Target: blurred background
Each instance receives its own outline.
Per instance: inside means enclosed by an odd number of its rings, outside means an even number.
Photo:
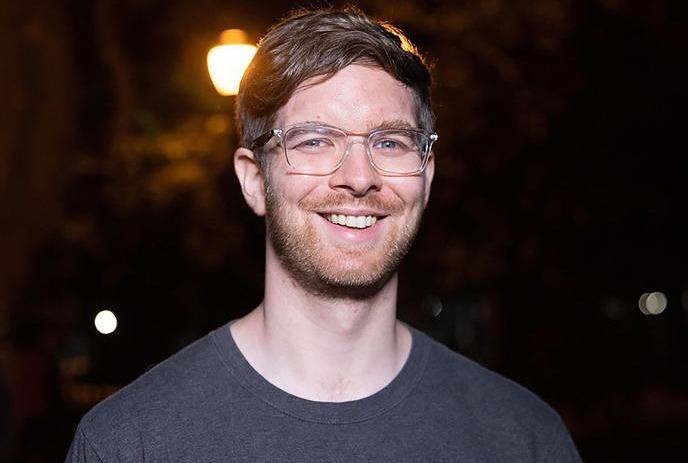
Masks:
[[[477,1],[361,0],[356,5],[403,28],[434,63],[437,123],[436,174],[431,200],[418,241],[403,266],[399,317],[457,350],[528,387],[549,402],[563,416],[586,462],[688,461],[688,275],[687,218],[682,191],[686,189],[687,3],[676,0],[483,0]],[[0,350],[0,461],[43,462],[63,460],[78,420],[90,407],[197,337],[253,308],[262,298],[264,226],[245,206],[230,165],[237,141],[233,116],[234,97],[217,94],[207,73],[206,55],[224,29],[241,27],[255,44],[271,23],[299,4],[275,0],[35,0],[0,3]],[[94,328],[94,317],[104,309],[117,316],[117,329],[107,336]]]

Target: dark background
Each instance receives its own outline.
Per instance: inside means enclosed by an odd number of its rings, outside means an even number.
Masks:
[[[688,427],[688,293],[685,195],[686,161],[686,1],[577,0],[369,1],[356,4],[404,29],[433,62],[438,134],[436,175],[430,204],[417,244],[403,266],[399,311],[402,319],[539,394],[563,416],[586,462],[688,461],[685,432]],[[7,2],[0,3],[0,447],[0,461],[39,462],[62,461],[79,418],[92,405],[195,338],[254,307],[262,299],[263,225],[245,206],[231,168],[231,155],[236,146],[231,97],[220,97],[212,87],[205,66],[205,55],[223,29],[239,26],[256,42],[269,25],[297,4],[283,1],[173,0],[83,0]],[[638,297],[648,291],[664,291],[669,305],[661,315],[647,316],[638,311]],[[103,308],[117,313],[119,329],[107,337],[94,331],[92,319]]]

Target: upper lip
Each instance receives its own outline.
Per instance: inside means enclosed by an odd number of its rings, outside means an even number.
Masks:
[[[365,216],[384,217],[390,214],[383,211],[371,209],[362,208],[344,207],[338,207],[336,208],[318,211],[319,214],[324,215],[336,214],[340,215],[353,216]]]

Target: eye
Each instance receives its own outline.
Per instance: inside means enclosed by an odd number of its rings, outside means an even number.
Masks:
[[[298,144],[298,147],[310,147],[314,148],[326,146],[328,144],[330,144],[329,140],[324,139],[320,138],[321,139],[314,138],[312,139],[308,139],[303,141]]]
[[[380,136],[371,140],[371,147],[374,151],[387,154],[405,153],[413,149],[413,143],[412,139],[404,134],[396,133],[390,134],[380,134]]]
[[[384,140],[378,141],[375,146],[376,149],[392,150],[396,150],[400,148],[399,143],[398,141],[390,139],[386,139]]]
[[[296,127],[287,132],[286,143],[287,150],[297,151],[312,154],[318,154],[330,152],[337,147],[339,140],[342,136],[328,127],[311,126],[305,127]]]
[[[292,144],[290,144],[289,149],[304,151],[315,152],[319,152],[327,150],[331,148],[334,144],[331,139],[325,138],[303,138],[303,137],[296,140],[292,140]]]

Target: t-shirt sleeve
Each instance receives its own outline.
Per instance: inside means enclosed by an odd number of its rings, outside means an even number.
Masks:
[[[103,460],[98,455],[81,428],[78,428],[76,432],[65,460],[65,463],[96,463],[94,462],[102,463]]]

